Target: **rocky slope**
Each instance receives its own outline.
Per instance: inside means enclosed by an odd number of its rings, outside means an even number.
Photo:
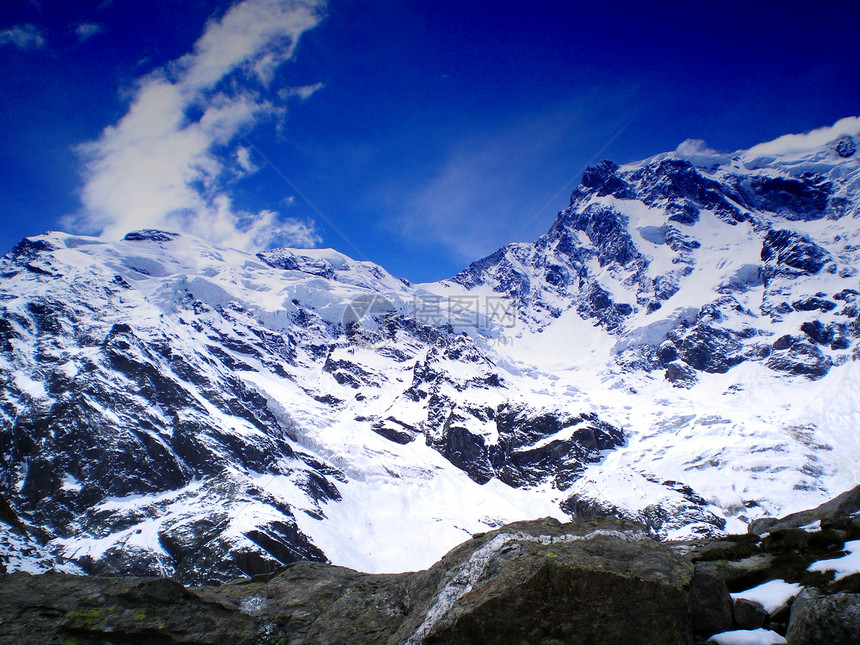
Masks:
[[[0,578],[0,643],[222,643],[582,643],[611,642],[660,643],[729,642],[727,632],[742,632],[749,642],[787,642],[791,645],[826,642],[835,645],[853,643],[860,625],[860,572],[841,577],[813,563],[827,557],[829,563],[860,536],[860,487],[829,505],[782,521],[764,537],[755,534],[689,542],[657,542],[650,538],[645,527],[615,518],[594,518],[564,525],[552,519],[516,523],[470,538],[427,570],[411,573],[375,575],[319,563],[299,562],[267,574],[214,587],[187,588],[168,578],[100,578],[51,573],[33,576],[19,572]],[[817,527],[797,525],[811,517],[819,518]]]
[[[527,398],[514,391],[472,339],[455,332],[449,325],[433,326],[392,309],[397,298],[404,311],[414,290],[374,266],[355,263],[335,253],[276,251],[253,257],[211,247],[198,240],[152,231],[132,234],[118,244],[57,234],[24,240],[4,260],[2,482],[17,518],[44,533],[33,536],[90,573],[171,574],[185,581],[225,580],[242,574],[253,575],[294,559],[327,559],[301,528],[323,522],[328,504],[341,502],[344,484],[385,478],[399,497],[398,478],[439,481],[433,470],[447,469],[442,486],[471,487],[475,498],[465,517],[454,511],[446,521],[482,522],[485,528],[512,518],[507,487],[566,482],[604,450],[622,444],[622,432],[587,409],[552,406],[546,397]],[[384,287],[388,296],[378,327],[357,329],[349,317]],[[487,445],[467,427],[494,422],[494,445]],[[394,398],[410,408],[408,421],[386,414]],[[499,485],[485,491],[480,485],[496,477]],[[482,519],[497,508],[502,518]],[[462,536],[464,529],[447,527],[449,533]],[[568,437],[543,441],[561,431]],[[420,436],[421,449],[409,445]]]
[[[0,540],[6,569],[38,571],[55,568],[100,574],[169,575],[190,585],[264,573],[295,560],[328,561],[372,573],[425,568],[463,538],[517,520],[546,516],[564,520],[611,513],[639,522],[656,538],[677,539],[744,531],[749,521],[814,505],[860,480],[860,442],[854,430],[860,396],[860,281],[855,267],[860,266],[860,167],[854,138],[844,135],[823,146],[781,153],[765,146],[727,156],[690,147],[622,167],[605,161],[589,169],[548,233],[533,243],[514,243],[441,283],[415,285],[332,250],[275,249],[252,256],[172,233],[140,230],[114,242],[56,232],[25,239],[0,261]]]

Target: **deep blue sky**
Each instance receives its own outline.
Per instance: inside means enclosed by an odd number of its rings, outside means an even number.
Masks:
[[[216,182],[187,182],[208,205],[217,195],[228,195],[234,212],[273,211],[281,219],[304,225],[306,235],[349,255],[378,262],[395,274],[416,281],[444,278],[509,241],[535,239],[567,203],[569,187],[523,230],[523,226],[623,128],[601,155],[623,163],[675,148],[685,138],[699,138],[720,151],[739,149],[789,133],[804,132],[860,113],[860,3],[776,1],[669,3],[330,0],[318,25],[305,29],[291,59],[278,66],[268,86],[235,72],[205,92],[207,102],[216,91],[231,97],[251,87],[258,102],[271,101],[279,108],[260,113],[209,148],[210,159],[234,159],[237,148],[247,148],[251,164],[241,173],[224,161]],[[81,204],[85,185],[93,178],[92,158],[82,153],[81,143],[105,141],[104,130],[126,116],[148,74],[162,75],[177,83],[174,61],[192,51],[210,19],[220,21],[238,2],[201,0],[111,0],[101,1],[7,0],[0,7],[0,247],[4,252],[24,236],[57,229],[96,233],[117,203],[112,200],[97,220],[84,213],[101,202],[111,175]],[[186,105],[187,120],[195,121],[210,103]],[[319,85],[303,99],[297,88]],[[246,0],[270,7],[274,0]]]

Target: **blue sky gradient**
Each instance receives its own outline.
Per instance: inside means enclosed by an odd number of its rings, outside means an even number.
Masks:
[[[848,2],[776,2],[631,3],[333,0],[326,5],[286,1],[132,0],[62,2],[14,0],[0,6],[0,120],[5,138],[0,154],[0,244],[5,252],[22,237],[53,229],[98,233],[164,222],[171,199],[147,201],[169,179],[153,177],[135,194],[135,178],[147,176],[145,147],[132,162],[115,147],[136,139],[116,128],[156,81],[171,91],[183,121],[154,143],[162,153],[192,134],[201,137],[188,157],[189,179],[177,187],[181,215],[165,221],[199,234],[217,217],[214,241],[252,249],[277,241],[332,246],[352,256],[378,262],[397,275],[417,281],[445,278],[507,242],[537,238],[567,203],[570,187],[550,201],[597,154],[623,163],[675,148],[686,138],[704,139],[715,150],[736,150],[789,133],[808,131],[860,112],[860,4]],[[283,30],[256,43],[245,58],[203,83],[195,75],[208,64],[204,34],[218,34],[220,51],[243,33],[238,25],[269,12],[283,20]],[[136,208],[130,210],[105,192],[117,176]],[[235,116],[209,128],[203,116],[227,105]]]

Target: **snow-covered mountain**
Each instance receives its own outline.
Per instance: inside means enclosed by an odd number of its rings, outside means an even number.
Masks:
[[[424,567],[471,534],[517,519],[616,512],[645,522],[657,536],[674,538],[742,530],[752,518],[811,507],[860,481],[860,363],[860,167],[854,138],[845,136],[820,147],[782,153],[764,146],[725,156],[692,145],[624,167],[605,161],[590,168],[549,231],[534,243],[513,243],[440,283],[415,285],[334,251],[280,249],[249,255],[169,232],[137,231],[116,242],[55,232],[25,239],[0,262],[0,538],[7,567],[173,575],[186,582],[221,581],[301,558],[320,559],[367,571],[397,571]]]

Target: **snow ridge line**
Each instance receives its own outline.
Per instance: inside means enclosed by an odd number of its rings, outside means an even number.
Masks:
[[[481,576],[489,561],[511,542],[531,542],[543,545],[584,541],[601,536],[612,537],[626,541],[639,541],[650,538],[647,533],[640,531],[622,531],[603,529],[598,529],[583,535],[567,534],[562,536],[554,537],[547,535],[534,536],[523,533],[501,533],[475,551],[467,561],[461,565],[438,595],[428,611],[424,621],[407,641],[404,645],[418,645],[430,630],[458,600],[472,589],[473,585]]]

